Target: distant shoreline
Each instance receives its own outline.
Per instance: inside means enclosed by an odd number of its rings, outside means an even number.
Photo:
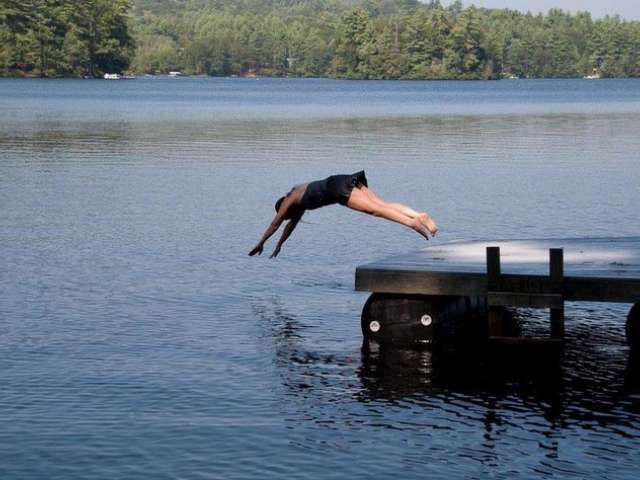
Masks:
[[[506,77],[500,78],[469,78],[465,79],[457,78],[418,78],[368,79],[324,76],[291,76],[274,75],[270,76],[266,75],[246,76],[241,75],[235,76],[197,75],[183,75],[177,78],[166,74],[150,75],[148,74],[136,75],[134,79],[121,79],[115,80],[96,77],[91,78],[74,76],[49,76],[43,77],[35,75],[0,75],[0,79],[37,80],[71,80],[102,81],[113,82],[152,79],[170,79],[178,81],[191,78],[204,79],[223,79],[246,80],[271,79],[293,79],[297,80],[314,79],[347,81],[382,82],[422,82],[426,81],[433,82],[446,82],[450,81],[461,82],[473,82],[486,81],[490,82],[503,81],[509,82],[523,80],[609,80],[640,79],[640,77],[634,76],[604,77],[596,79],[588,79],[583,76],[563,77],[526,77],[510,78]]]
[[[517,79],[602,78],[640,78],[640,22],[613,16],[595,19],[586,11],[572,13],[557,8],[538,15],[505,9],[466,7],[458,0],[445,7],[439,2],[422,3],[415,0],[372,1],[350,0],[308,0],[296,2],[211,0],[197,1],[118,0],[99,5],[80,2],[76,14],[70,15],[46,2],[34,7],[17,2],[10,8],[0,7],[0,77],[72,78],[101,77],[106,74],[116,77],[122,72],[168,72],[203,75],[272,78],[323,78],[352,80],[407,80],[432,81]],[[47,19],[45,31],[39,19]]]

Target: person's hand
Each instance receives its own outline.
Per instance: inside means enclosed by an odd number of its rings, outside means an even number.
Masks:
[[[271,255],[270,258],[275,258],[280,252],[280,246],[277,246],[276,248]]]
[[[249,252],[249,256],[253,256],[256,254],[261,255],[261,254],[263,251],[263,246],[262,244],[258,244]]]

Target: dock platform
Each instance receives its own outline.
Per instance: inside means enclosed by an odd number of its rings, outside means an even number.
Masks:
[[[550,340],[562,340],[564,333],[564,301],[575,301],[629,303],[634,305],[627,319],[627,336],[632,347],[640,343],[640,237],[620,238],[548,239],[454,242],[431,246],[412,253],[394,256],[357,267],[355,282],[357,291],[373,292],[362,312],[362,329],[365,337],[383,341],[429,340],[435,335],[437,328],[454,319],[480,313],[486,320],[486,334],[490,339],[509,341],[504,335],[504,319],[502,312],[506,306],[541,308],[549,308],[551,317]]]

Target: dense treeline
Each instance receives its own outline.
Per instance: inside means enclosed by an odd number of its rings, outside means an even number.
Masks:
[[[521,77],[575,77],[595,72],[609,77],[640,76],[640,22],[623,21],[618,16],[594,20],[585,12],[574,14],[552,9],[545,15],[524,14],[516,11],[463,8],[459,1],[445,8],[436,0],[425,4],[414,0],[135,0],[0,0],[0,73],[42,75],[99,75],[104,72],[156,73],[177,70],[191,74],[224,75],[255,73],[265,75],[323,76],[370,79],[485,79],[513,75]]]
[[[42,76],[54,76],[61,75],[76,76],[87,75],[94,76],[106,71],[120,71],[129,67],[129,60],[133,55],[133,40],[129,33],[131,0],[0,0],[0,74],[36,74]]]

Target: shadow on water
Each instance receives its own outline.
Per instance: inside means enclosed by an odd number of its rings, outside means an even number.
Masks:
[[[548,421],[561,425],[575,424],[587,428],[594,424],[603,427],[630,423],[640,410],[640,354],[619,346],[599,343],[603,338],[586,335],[584,326],[568,338],[564,350],[552,350],[538,347],[526,348],[484,347],[480,345],[435,346],[422,350],[393,348],[364,341],[362,351],[362,364],[357,373],[363,385],[362,401],[378,400],[395,401],[441,393],[467,396],[491,401],[518,398],[521,405],[537,406]]]
[[[625,391],[630,394],[640,395],[640,352],[635,351],[630,353],[624,378]],[[638,407],[637,412],[640,413],[640,402],[638,402]]]
[[[617,344],[610,338],[610,345],[601,343],[604,339],[594,334],[599,330],[594,326],[581,326],[572,330],[564,350],[554,353],[543,350],[507,350],[468,345],[431,346],[423,349],[396,348],[365,341],[359,351],[324,353],[314,349],[316,333],[313,328],[289,313],[275,298],[271,304],[254,305],[254,311],[265,327],[262,341],[272,344],[275,362],[288,396],[298,398],[308,405],[299,405],[308,420],[334,422],[346,421],[339,412],[349,404],[405,406],[415,409],[466,402],[482,414],[483,429],[488,430],[508,418],[533,416],[543,419],[549,428],[562,430],[574,427],[586,430],[602,429],[623,437],[640,438],[635,418],[640,412],[640,354],[630,354],[626,346]],[[401,429],[402,420],[389,414],[389,425]],[[522,420],[522,428],[527,430],[526,420]],[[525,322],[537,319],[524,317]]]
[[[438,346],[421,349],[398,348],[365,341],[362,348],[361,365],[358,374],[363,386],[363,400],[372,399],[394,400],[449,391],[484,396],[508,395],[516,393],[544,398],[555,399],[562,390],[562,369],[561,362],[557,356],[534,360],[523,355],[512,352],[488,352],[480,347],[464,347],[460,349]]]

